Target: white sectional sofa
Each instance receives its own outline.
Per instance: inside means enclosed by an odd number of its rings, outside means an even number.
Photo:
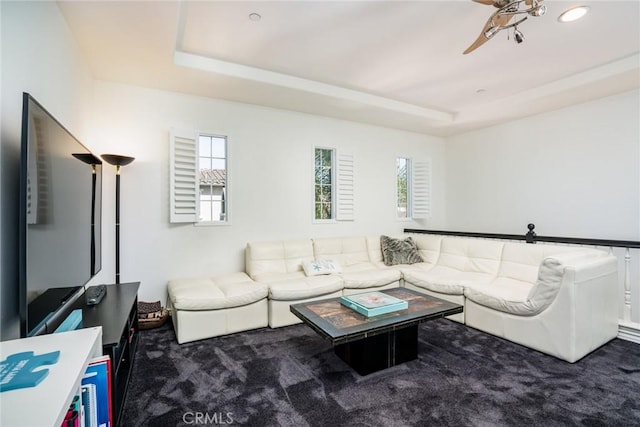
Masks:
[[[176,332],[179,343],[264,326],[278,327],[301,322],[288,310],[291,304],[361,292],[402,286],[464,305],[463,313],[450,317],[459,322],[571,362],[575,361],[617,336],[617,259],[607,252],[591,248],[511,242],[474,238],[447,237],[425,234],[405,234],[398,239],[411,238],[423,262],[386,266],[384,262],[379,236],[312,239],[248,243],[245,251],[246,273],[237,273],[232,281],[226,278],[176,280],[169,283],[169,305],[173,307]],[[317,274],[304,268],[320,261],[331,261],[332,274]],[[219,321],[209,311],[226,310],[224,327],[206,326],[211,322]],[[229,283],[241,283],[245,304],[238,306],[243,299],[232,292]],[[241,319],[235,327],[228,323],[239,314]],[[207,300],[209,292],[218,295],[215,301]],[[191,305],[185,301],[209,301]]]

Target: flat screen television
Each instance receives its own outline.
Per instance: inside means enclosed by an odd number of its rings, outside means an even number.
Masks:
[[[19,309],[22,337],[52,332],[64,320],[70,308],[82,295],[86,284],[101,268],[101,231],[102,161],[92,153],[28,93],[23,93],[21,149],[19,227]]]

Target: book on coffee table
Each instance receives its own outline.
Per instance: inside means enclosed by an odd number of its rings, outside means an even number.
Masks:
[[[375,291],[340,297],[340,303],[345,306],[350,308],[368,317],[378,316],[379,315],[406,309],[408,308],[408,302],[381,292]]]

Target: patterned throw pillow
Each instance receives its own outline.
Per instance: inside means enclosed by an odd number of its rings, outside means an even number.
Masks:
[[[417,246],[410,236],[405,239],[397,239],[382,235],[380,241],[384,264],[388,266],[391,266],[399,264],[412,264],[420,262],[424,262],[419,254]]]
[[[307,261],[303,262],[303,268],[306,276],[312,276],[339,273],[342,271],[338,263],[332,260],[325,260],[321,259],[319,260],[311,261]]]

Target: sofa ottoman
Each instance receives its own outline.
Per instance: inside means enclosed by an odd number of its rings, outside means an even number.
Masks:
[[[264,284],[252,280],[247,274],[240,272],[218,277],[210,278],[176,279],[168,282],[168,305],[172,310],[172,318],[178,343],[183,343],[268,326],[268,287]]]

